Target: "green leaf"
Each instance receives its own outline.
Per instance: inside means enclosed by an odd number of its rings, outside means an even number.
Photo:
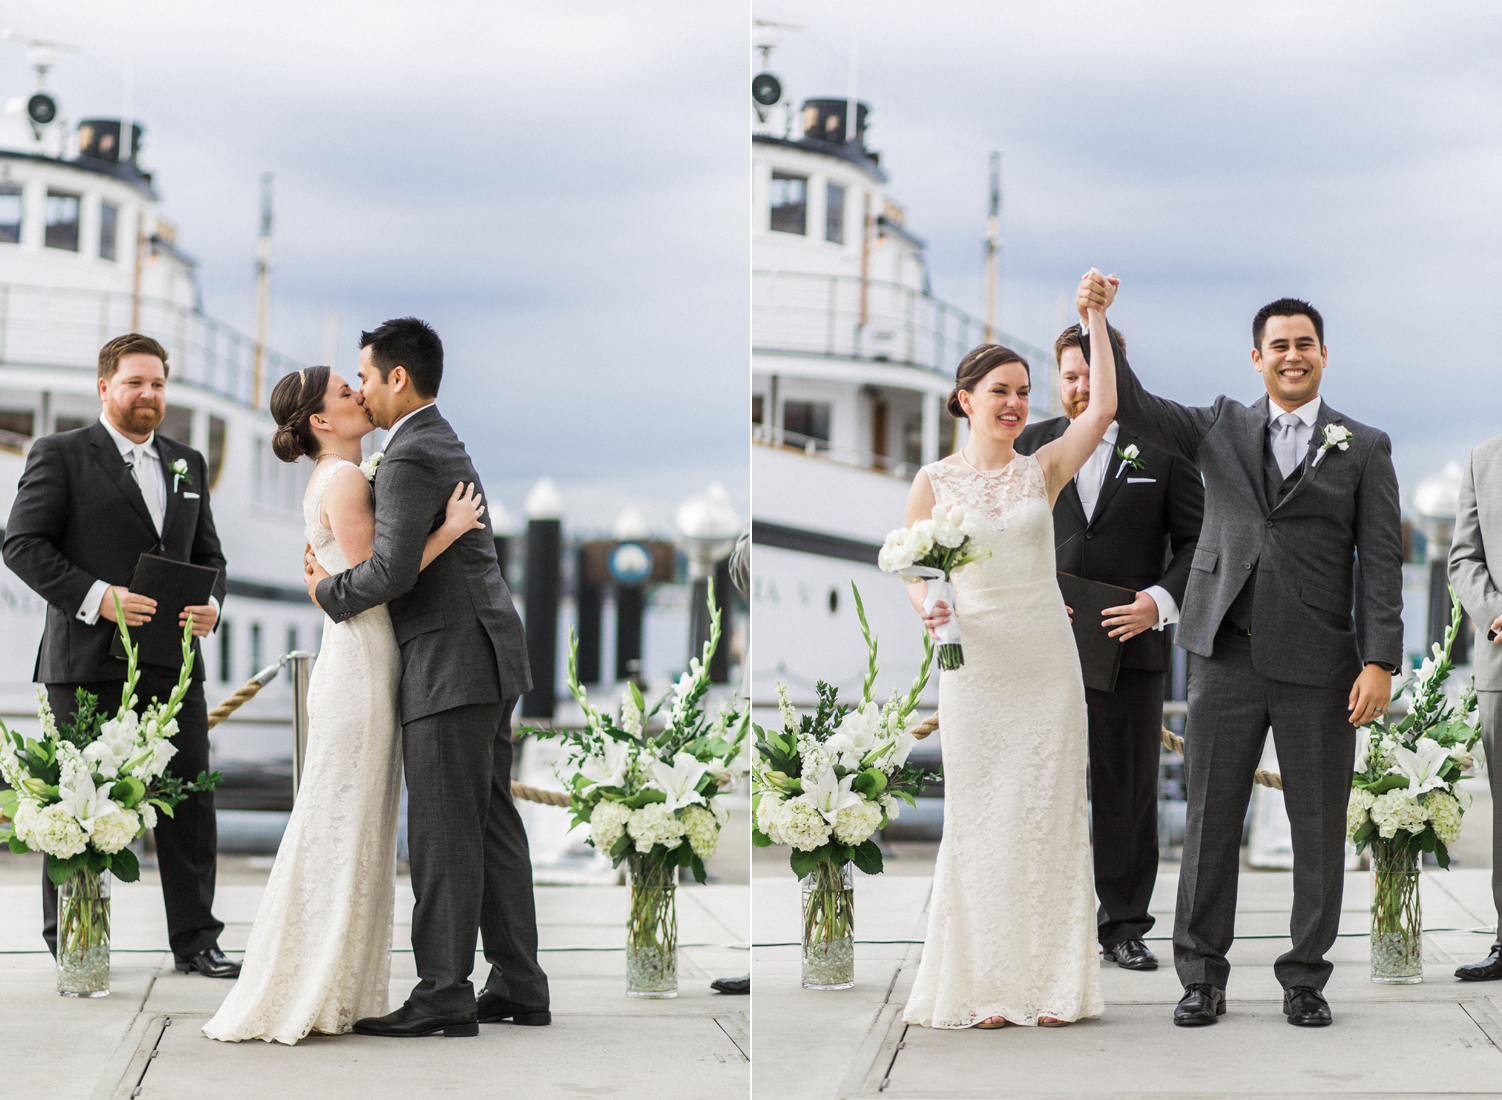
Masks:
[[[800,879],[812,874],[822,860],[818,853],[821,849],[810,852],[797,849],[792,849],[790,857],[790,865],[795,875]]]
[[[49,857],[47,863],[47,872],[49,878],[55,886],[60,886],[77,871],[87,867],[87,853],[82,853],[66,859]]]
[[[702,885],[707,884],[707,873],[703,863],[699,856],[695,854],[691,858],[689,865],[696,882]],[[685,841],[685,847],[688,847]]]
[[[173,806],[163,799],[157,798],[152,798],[149,803],[161,810],[167,817],[172,818],[175,816]]]
[[[8,845],[11,851],[16,854],[24,854],[30,851],[29,847],[18,837],[12,833],[8,840]]]
[[[140,877],[140,866],[136,855],[129,847],[118,850],[111,858],[110,870],[121,882],[132,883],[138,881]]]
[[[883,872],[883,859],[880,847],[870,838],[854,849],[852,861],[857,869],[868,875],[879,874]]]
[[[752,832],[753,845],[756,847],[766,847],[771,846],[772,842],[770,838],[758,828],[753,827]]]
[[[632,841],[628,833],[623,831],[621,835],[612,846],[609,853],[614,860],[619,861],[631,846]]]

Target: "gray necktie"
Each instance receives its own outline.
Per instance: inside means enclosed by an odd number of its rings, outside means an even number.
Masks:
[[[1274,421],[1272,444],[1272,453],[1282,476],[1286,479],[1298,464],[1296,432],[1298,417],[1291,413],[1284,413]]]
[[[143,468],[145,447],[139,444],[132,447],[131,454],[131,472],[139,487],[151,518],[158,533],[162,531],[162,502],[159,494],[154,487],[141,479],[140,472]]]

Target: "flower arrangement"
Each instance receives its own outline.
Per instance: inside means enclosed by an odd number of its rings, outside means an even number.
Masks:
[[[908,728],[928,681],[935,647],[925,632],[922,668],[906,694],[895,694],[880,708],[875,701],[878,644],[869,627],[858,588],[852,584],[858,616],[869,653],[859,704],[853,707],[839,703],[837,689],[820,680],[817,684],[818,703],[813,714],[798,717],[782,684],[778,686],[783,726],[781,732],[756,726],[757,756],[753,765],[753,843],[762,848],[775,843],[791,845],[790,867],[805,883],[804,924],[804,984],[817,988],[839,988],[851,982],[830,980],[853,966],[853,900],[845,864],[850,863],[869,875],[883,871],[882,851],[871,837],[899,815],[902,802],[915,806],[925,780],[924,770],[906,761],[918,740]]]
[[[719,798],[746,773],[740,759],[749,731],[749,708],[734,698],[712,715],[702,706],[710,684],[708,664],[721,639],[721,619],[711,584],[709,593],[710,637],[671,690],[649,709],[638,686],[629,684],[617,717],[592,705],[577,677],[577,637],[570,632],[567,686],[585,714],[582,729],[528,728],[522,732],[567,742],[569,770],[559,776],[572,795],[573,825],[589,825],[588,844],[611,858],[614,867],[626,861],[632,875],[632,909],[628,931],[628,991],[636,984],[676,984],[676,930],[670,909],[677,868],[687,868],[699,884],[708,881],[703,861],[714,854],[727,813]],[[647,723],[662,713],[662,732],[649,733]],[[641,973],[631,974],[634,957]]]
[[[885,572],[928,581],[924,609],[931,612],[936,603],[942,601],[954,609],[954,592],[950,578],[953,571],[963,566],[988,559],[992,552],[974,544],[975,529],[961,506],[946,507],[936,503],[929,519],[919,520],[909,527],[898,528],[889,533],[878,556],[878,565]],[[952,671],[964,665],[958,620],[952,613],[950,619],[936,629],[939,666]]]

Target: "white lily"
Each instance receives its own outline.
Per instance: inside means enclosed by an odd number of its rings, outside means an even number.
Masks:
[[[579,772],[589,781],[590,789],[597,787],[619,787],[624,783],[630,760],[631,747],[623,742],[608,738],[604,743],[603,757],[590,756],[583,761]]]
[[[1369,754],[1372,747],[1373,731],[1370,726],[1364,726],[1357,729],[1356,734],[1356,749],[1353,769],[1354,773],[1361,773],[1367,770],[1369,762]]]
[[[1392,751],[1395,764],[1388,770],[1390,774],[1402,775],[1408,779],[1408,797],[1415,797],[1427,791],[1443,786],[1444,782],[1440,777],[1441,772],[1450,760],[1449,750],[1432,739],[1420,737],[1413,749],[1395,745]]]
[[[800,800],[813,806],[829,824],[834,824],[840,810],[860,803],[862,798],[851,789],[855,777],[854,773],[838,780],[832,767],[822,773],[812,784],[805,782],[803,794],[799,796]]]
[[[707,765],[686,752],[679,752],[674,757],[672,767],[656,760],[652,761],[650,767],[653,779],[649,786],[662,791],[667,797],[665,806],[671,812],[691,804],[705,804],[702,795],[696,793],[696,788],[708,770]]]
[[[74,787],[61,789],[59,803],[63,809],[77,820],[84,833],[91,833],[97,820],[117,811],[120,807],[106,795],[107,787],[103,786],[96,788],[91,779],[86,776],[81,778]]]

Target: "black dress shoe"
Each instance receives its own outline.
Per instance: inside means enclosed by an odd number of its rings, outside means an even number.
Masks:
[[[1285,993],[1284,1011],[1289,1023],[1296,1026],[1309,1027],[1328,1026],[1332,1021],[1332,1016],[1327,1002],[1321,992],[1311,987],[1298,986],[1289,988]]]
[[[524,1026],[544,1026],[551,1023],[551,1015],[548,1007],[526,1006],[499,996],[487,990],[482,990],[477,1000],[478,1023],[497,1023],[509,1020],[516,1024]]]
[[[176,969],[183,972],[197,972],[211,978],[238,978],[241,972],[242,964],[228,959],[219,948],[216,946],[205,949],[186,958],[176,960]]]
[[[1215,1023],[1218,1017],[1225,1014],[1226,1008],[1224,991],[1204,983],[1193,983],[1185,988],[1185,994],[1174,1010],[1173,1021],[1178,1026],[1203,1026]]]
[[[1158,966],[1158,959],[1140,938],[1132,938],[1104,948],[1101,957],[1106,961],[1115,961],[1119,967],[1134,970],[1155,970]]]
[[[387,1037],[417,1037],[441,1034],[447,1037],[472,1037],[478,1035],[478,1023],[475,1012],[455,1017],[427,1015],[415,1009],[407,1002],[400,1007],[384,1016],[359,1019],[353,1026],[354,1033]]]
[[[749,973],[740,977],[715,979],[711,984],[711,988],[718,992],[728,994],[749,994],[751,978]]]
[[[1481,962],[1462,965],[1455,972],[1455,977],[1469,981],[1486,981],[1502,979],[1502,943],[1493,946],[1489,955]]]

